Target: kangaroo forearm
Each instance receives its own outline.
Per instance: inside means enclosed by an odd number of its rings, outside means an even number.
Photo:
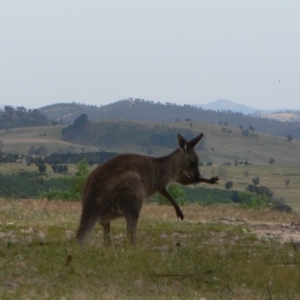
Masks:
[[[176,212],[178,219],[179,217],[182,221],[184,218],[184,216],[180,208],[176,202],[171,196],[168,192],[165,187],[160,190],[159,189],[159,193],[167,199],[173,206]]]

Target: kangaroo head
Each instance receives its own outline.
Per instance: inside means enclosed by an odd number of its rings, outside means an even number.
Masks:
[[[182,167],[179,173],[179,177],[195,178],[199,178],[200,174],[198,166],[198,162],[199,162],[198,156],[194,148],[196,146],[203,136],[203,132],[201,134],[189,141],[187,141],[184,137],[179,134],[177,135],[178,143],[179,147],[183,150],[183,156]]]

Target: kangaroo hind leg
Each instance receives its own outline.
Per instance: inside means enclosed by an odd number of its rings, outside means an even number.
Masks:
[[[138,196],[140,194],[138,193],[133,193],[129,192],[127,193],[123,193],[119,195],[118,196],[119,207],[126,220],[127,226],[127,237],[129,240],[132,246],[135,246],[135,241],[137,229],[137,224],[140,212],[143,202],[143,198]]]
[[[110,222],[108,221],[106,222],[100,222],[100,223],[103,227],[103,243],[110,246],[111,245],[110,230]]]

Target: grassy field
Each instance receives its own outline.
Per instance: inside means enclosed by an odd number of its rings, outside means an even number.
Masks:
[[[284,122],[287,121],[299,121],[300,119],[300,113],[299,111],[296,111],[292,112],[288,112],[270,113],[264,113],[259,116],[261,117],[271,119],[273,119]]]
[[[252,184],[252,178],[258,176],[260,180],[260,185],[268,187],[274,193],[274,197],[278,199],[283,198],[285,203],[291,206],[295,211],[300,212],[300,199],[299,195],[300,191],[300,165],[279,165],[275,164],[273,165],[230,166],[228,167],[220,166],[206,167],[208,166],[200,167],[201,174],[208,178],[214,175],[218,175],[220,171],[226,174],[220,178],[221,179],[218,186],[201,185],[201,187],[210,188],[224,188],[227,181],[233,181],[233,190],[244,191],[247,185]],[[285,183],[286,180],[290,180],[288,187]],[[248,173],[248,177],[244,176],[246,171]]]
[[[38,146],[43,146],[47,147],[48,153],[60,151],[66,151],[72,147],[72,151],[81,152],[83,146],[65,142],[61,140],[61,131],[66,125],[51,125],[47,126],[28,127],[18,128],[14,128],[9,130],[7,133],[6,130],[0,130],[0,138],[3,142],[3,151],[6,152],[21,153],[26,154],[31,146],[40,147]],[[92,147],[91,146],[90,150],[98,151],[99,150]]]
[[[226,128],[231,130],[231,134],[222,131],[222,126],[215,124],[208,124],[193,122],[193,129],[195,133],[204,132],[204,141],[206,149],[203,151],[199,151],[200,159],[206,164],[209,160],[216,164],[221,164],[225,162],[229,162],[234,163],[236,157],[240,161],[248,161],[255,165],[262,164],[268,164],[270,158],[275,159],[275,164],[284,165],[300,165],[300,158],[299,154],[300,140],[294,139],[289,143],[286,137],[281,137],[269,135],[253,131],[257,136],[256,138],[246,137],[242,136],[240,128],[232,126],[226,126]],[[16,152],[26,154],[31,146],[46,146],[49,153],[60,151],[71,151],[81,152],[84,146],[65,142],[61,140],[61,131],[66,125],[33,127],[10,129],[8,133],[4,130],[0,130],[0,141],[3,140],[3,152]],[[124,146],[120,147],[112,147],[108,148],[103,145],[99,147],[93,147],[85,146],[85,152],[102,150],[121,153],[138,153],[145,154],[145,149],[137,147]],[[153,147],[153,156],[161,156],[170,153],[173,149],[162,147]],[[171,123],[159,124],[159,126],[168,126],[178,128],[190,128],[190,122],[175,122]],[[140,122],[144,124],[154,126],[158,123]],[[45,132],[46,136],[39,136]],[[174,148],[176,139],[174,135]]]
[[[7,299],[300,299],[299,273],[300,269],[300,247],[299,226],[289,224],[300,224],[300,215],[296,213],[288,214],[272,212],[267,210],[261,211],[220,206],[204,207],[193,205],[182,207],[186,218],[181,222],[177,221],[172,207],[152,205],[145,205],[140,218],[136,249],[129,248],[125,240],[125,222],[121,219],[112,223],[112,232],[113,246],[109,248],[102,246],[102,230],[98,226],[85,246],[79,247],[74,240],[74,233],[78,225],[80,210],[79,203],[35,200],[15,201],[0,199],[0,299]]]
[[[272,191],[276,199],[283,199],[286,204],[292,207],[293,210],[300,213],[300,165],[280,165],[276,163],[272,165],[250,165],[246,166],[242,165],[236,166],[226,166],[215,165],[211,167],[205,166],[200,167],[200,171],[203,177],[208,178],[213,176],[220,175],[221,178],[218,185],[213,185],[213,186],[205,184],[196,185],[194,188],[201,188],[208,189],[212,188],[225,189],[225,184],[228,180],[233,182],[233,186],[232,190],[240,191],[244,191],[247,186],[252,183],[252,178],[259,177],[261,186],[266,186]],[[17,173],[21,170],[32,171],[39,171],[36,165],[27,166],[24,164],[12,164],[1,164],[1,173],[6,174],[10,174]],[[53,173],[50,164],[47,167],[47,178],[53,178],[60,177],[63,175]],[[73,175],[77,172],[76,165],[72,164],[68,165],[69,170],[66,176]],[[95,165],[89,167],[90,172],[97,166]],[[285,183],[286,180],[290,180],[288,187]],[[199,200],[206,201],[209,199],[196,199]]]

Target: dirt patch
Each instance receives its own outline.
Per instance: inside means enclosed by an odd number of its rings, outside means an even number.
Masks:
[[[264,210],[243,209],[236,207],[228,207],[220,206],[204,207],[191,205],[182,207],[182,210],[185,216],[184,221],[192,223],[211,223],[215,222],[234,225],[243,225],[246,232],[252,233],[263,239],[276,239],[280,242],[288,242],[293,241],[296,243],[300,243],[300,213],[287,213],[272,211],[268,209]],[[176,220],[175,213],[172,207],[167,206],[145,205],[143,214],[154,218],[158,218],[168,220]]]
[[[182,206],[181,208],[185,216],[183,221],[178,221],[173,207],[153,204],[146,204],[143,208],[141,214],[141,218],[150,219],[156,219],[171,222],[185,222],[197,224],[218,223],[229,224],[235,226],[241,226],[250,234],[254,234],[260,238],[265,239],[275,239],[281,242],[288,242],[293,241],[300,245],[300,213],[285,213],[268,210],[262,210],[244,209],[237,207],[216,206],[206,207],[195,205]],[[55,220],[53,224],[59,226],[69,222],[74,222],[73,228],[77,228],[81,211],[81,204],[78,202],[71,202],[39,200],[7,201],[9,200],[0,199],[0,203],[2,215],[0,219],[0,224],[13,226],[17,223],[25,228],[36,225],[31,220],[38,220],[38,227],[48,226],[49,220]],[[32,234],[41,239],[42,234],[39,230]],[[13,235],[13,231],[9,233],[0,233],[0,239],[5,234]],[[69,237],[75,234],[71,231],[66,234]],[[30,236],[31,234],[21,233]]]
[[[267,222],[261,223],[263,222],[248,222],[241,220],[237,220],[226,218],[220,218],[220,222],[224,223],[237,224],[245,224],[245,230],[256,235],[260,238],[265,239],[275,239],[279,241],[284,243],[292,241],[300,246],[300,225],[299,221],[297,222],[292,221],[290,224],[282,224]]]

